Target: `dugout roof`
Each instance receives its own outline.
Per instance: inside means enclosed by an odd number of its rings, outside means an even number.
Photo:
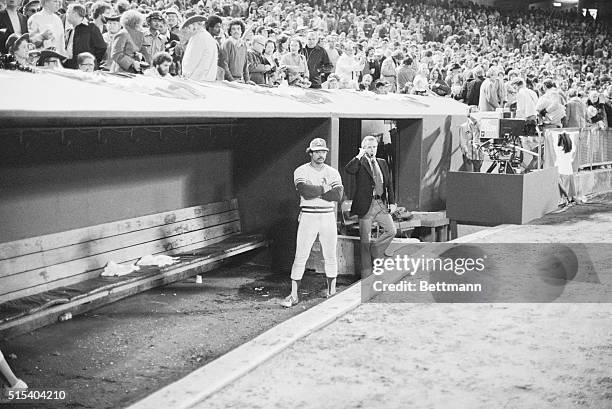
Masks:
[[[445,115],[466,115],[468,106],[448,98],[430,97],[397,94],[377,95],[373,93],[348,90],[314,90],[295,88],[269,88],[226,82],[204,83],[173,79],[169,80],[142,76],[135,80],[129,77],[104,73],[91,74],[69,70],[58,72],[44,71],[33,73],[1,70],[0,81],[4,96],[0,99],[0,120],[9,126],[20,126],[60,124],[64,125],[72,119],[87,118],[91,120],[118,119],[127,124],[137,120],[156,120],[180,124],[200,119],[225,118],[321,118],[398,119]]]

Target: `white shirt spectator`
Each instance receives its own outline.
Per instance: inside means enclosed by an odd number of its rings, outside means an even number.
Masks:
[[[535,91],[529,89],[524,87],[517,92],[516,97],[517,107],[516,114],[516,118],[521,119],[526,119],[531,117],[535,117],[537,113],[536,108],[538,97]]]
[[[182,63],[183,75],[186,78],[198,81],[216,81],[217,69],[218,52],[217,43],[210,33],[205,30],[201,30],[191,37],[186,47]]]
[[[60,53],[66,55],[65,42],[64,27],[60,18],[55,13],[49,13],[44,9],[32,15],[28,20],[28,30],[31,38],[44,33],[49,30],[52,35],[48,38],[43,40],[42,48],[55,47],[55,50]]]

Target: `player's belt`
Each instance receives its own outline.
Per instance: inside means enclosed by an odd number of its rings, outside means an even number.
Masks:
[[[328,207],[308,206],[301,206],[301,211],[304,213],[331,213],[335,212],[333,207]]]

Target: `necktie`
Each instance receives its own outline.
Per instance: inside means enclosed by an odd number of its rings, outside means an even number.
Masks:
[[[72,28],[68,30],[67,40],[66,47],[67,54],[70,59],[73,58],[73,42],[74,28]]]
[[[371,158],[370,163],[372,169],[372,173],[374,177],[375,187],[375,195],[382,196],[383,192],[383,178],[379,167],[377,166],[376,159],[372,159]]]

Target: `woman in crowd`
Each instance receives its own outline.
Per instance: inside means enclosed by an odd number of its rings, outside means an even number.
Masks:
[[[121,17],[121,22],[123,29],[116,34],[113,40],[112,51],[112,56],[113,64],[111,70],[113,72],[122,72],[141,73],[145,67],[141,66],[141,63],[146,60],[147,50],[144,44],[144,34],[142,30],[142,25],[144,21],[144,16],[139,12],[135,10],[127,10]]]
[[[276,57],[276,43],[272,40],[267,40],[265,46],[263,53],[264,58],[266,59],[268,64],[271,66],[271,70],[268,74],[268,81],[269,85],[273,85],[278,83],[278,70],[279,66],[278,61]]]
[[[434,67],[430,74],[430,78],[429,82],[430,86],[430,90],[436,94],[443,97],[451,94],[451,88],[444,80],[442,74],[439,67]]]
[[[8,37],[6,44],[9,54],[13,55],[17,64],[24,67],[27,66],[32,65],[29,59],[29,52],[31,48],[29,41],[29,34],[20,35],[13,33]]]
[[[300,52],[302,48],[302,43],[297,37],[293,37],[289,42],[289,52],[285,54],[281,57],[280,65],[286,69],[286,74],[289,85],[293,85],[301,78],[308,78],[308,66],[305,57]]]

